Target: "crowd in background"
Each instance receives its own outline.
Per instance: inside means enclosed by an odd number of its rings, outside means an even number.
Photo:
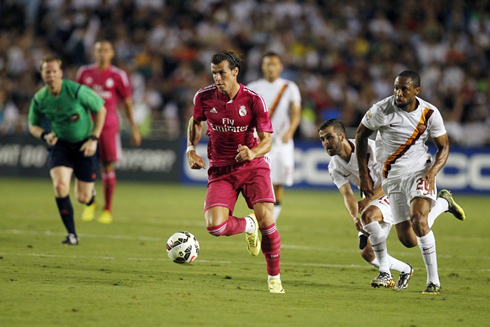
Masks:
[[[452,142],[464,145],[490,145],[490,5],[490,1],[431,0],[425,1],[408,0],[399,2],[359,0],[294,0],[278,1],[242,0],[232,1],[210,0],[5,0],[0,3],[0,131],[0,135],[27,131],[27,114],[32,96],[42,86],[39,71],[39,62],[44,55],[55,54],[64,61],[64,78],[73,79],[80,65],[93,62],[93,47],[96,40],[107,39],[113,42],[116,53],[114,64],[128,72],[132,85],[136,119],[143,136],[177,138],[184,134],[187,121],[191,114],[193,96],[198,89],[212,83],[209,61],[213,53],[226,49],[238,51],[245,60],[238,81],[246,84],[260,77],[261,55],[268,49],[281,55],[286,68],[282,76],[296,82],[302,94],[302,121],[296,138],[315,138],[318,123],[330,118],[341,118],[349,127],[356,127],[366,110],[374,103],[392,94],[394,77],[405,69],[415,70],[421,75],[422,87],[421,97],[437,106],[443,115]]]

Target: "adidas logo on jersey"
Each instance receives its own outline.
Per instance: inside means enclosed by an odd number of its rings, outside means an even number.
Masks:
[[[210,111],[210,113],[218,113],[216,109],[213,107]]]

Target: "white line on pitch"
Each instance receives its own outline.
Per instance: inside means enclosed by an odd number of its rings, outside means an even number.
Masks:
[[[79,234],[80,238],[102,238],[124,240],[131,240],[154,242],[165,242],[162,238],[155,237],[122,235],[100,234],[88,234],[83,233]],[[358,253],[358,250],[350,249],[331,248],[316,246],[307,246],[288,244],[282,244],[281,248],[286,249],[306,251],[341,253]],[[14,230],[0,230],[0,233],[8,234],[29,235],[61,236],[66,236],[67,233],[47,231],[36,231]],[[411,249],[407,249],[408,251],[401,252],[397,251],[390,252],[391,255],[410,257],[420,257],[420,251],[411,251]],[[465,256],[464,259],[490,260],[490,256]],[[438,258],[451,259],[458,258],[451,254],[442,254],[438,253]],[[222,241],[213,239],[212,241],[206,241],[207,244],[214,244]],[[234,244],[228,244],[228,247],[234,246]]]
[[[125,257],[103,256],[98,256],[64,255],[55,254],[37,253],[0,253],[0,255],[5,256],[28,256],[37,257],[60,258],[85,259],[115,260],[122,259],[122,260],[137,261],[171,261],[166,258],[142,257]],[[228,261],[210,260],[200,259],[199,261],[204,263],[223,264],[229,264],[234,262]]]
[[[99,256],[89,256],[67,255],[48,254],[38,253],[29,253],[25,254],[19,253],[0,253],[3,256],[24,256],[43,257],[62,258],[85,259],[115,260],[142,261],[170,261],[169,259],[163,258],[141,257],[142,258],[134,257],[121,257]],[[364,269],[375,269],[369,265],[362,265],[352,264],[348,265],[320,263],[309,263],[287,262],[281,262],[282,266],[316,267],[323,268],[341,268]],[[439,268],[439,271],[458,271],[473,272],[477,271],[482,272],[490,272],[490,269],[481,269],[475,270],[471,269],[451,268]],[[200,259],[196,262],[200,263],[221,264],[234,264],[237,263],[232,261],[210,260]],[[264,265],[265,263],[261,261],[260,263],[254,262],[251,264],[258,265]],[[415,270],[423,270],[421,267]]]
[[[77,235],[81,237],[92,238],[107,238],[112,239],[148,241],[161,242],[162,240],[161,238],[153,237],[139,236],[117,235],[111,235],[103,234],[105,235],[95,234],[88,234],[82,233]],[[66,233],[47,231],[36,231],[14,230],[0,230],[0,233],[11,234],[43,235],[50,236],[66,236]]]

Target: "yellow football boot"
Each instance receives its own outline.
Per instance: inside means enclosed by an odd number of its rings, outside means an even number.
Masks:
[[[98,218],[98,222],[100,223],[107,224],[111,224],[113,221],[112,215],[110,211],[106,210],[103,210],[101,214]]]
[[[285,291],[282,286],[281,280],[278,278],[272,278],[268,280],[268,284],[270,293],[285,293]]]
[[[87,205],[84,206],[84,210],[83,210],[81,218],[82,220],[88,222],[93,220],[95,216],[96,207],[96,203],[94,201],[92,204],[87,206]]]

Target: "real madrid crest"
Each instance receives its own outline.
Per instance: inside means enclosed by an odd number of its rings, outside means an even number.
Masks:
[[[244,117],[247,113],[246,107],[243,105],[241,106],[240,107],[240,108],[238,112],[241,117]]]
[[[106,81],[106,83],[105,83],[107,88],[112,88],[114,85],[114,80],[112,78],[108,78]]]

